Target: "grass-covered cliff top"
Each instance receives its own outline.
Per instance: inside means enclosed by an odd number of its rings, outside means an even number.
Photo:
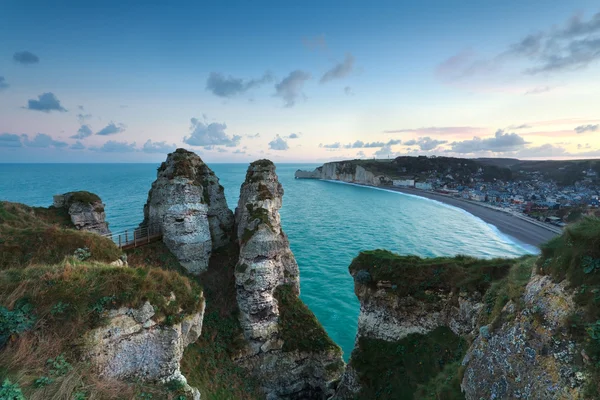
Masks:
[[[29,207],[18,203],[0,202],[0,270],[10,268],[21,268],[31,264],[55,264],[60,262],[67,256],[71,256],[78,248],[89,248],[91,255],[90,261],[111,262],[117,260],[121,254],[120,249],[109,239],[90,232],[75,230],[65,209],[59,208],[53,208]]]
[[[28,399],[63,398],[135,398],[144,393],[153,393],[161,398],[176,398],[168,394],[169,390],[160,386],[102,380],[97,377],[91,366],[81,360],[81,339],[90,329],[105,324],[105,312],[123,306],[137,308],[147,300],[153,305],[156,313],[153,319],[164,325],[176,324],[185,316],[199,311],[204,301],[200,287],[193,281],[175,272],[145,267],[135,268],[115,267],[100,263],[83,261],[70,257],[55,265],[37,265],[0,271],[0,378],[5,376],[18,385]]]
[[[447,292],[465,291],[470,292],[474,291],[485,292],[492,282],[504,278],[516,261],[512,259],[504,259],[500,258],[487,260],[464,256],[428,258],[423,258],[416,256],[402,256],[386,250],[362,251],[352,262],[349,269],[356,283],[374,287],[379,283],[384,283],[395,293],[399,296],[418,295],[428,290]]]
[[[67,209],[71,205],[76,202],[80,202],[86,204],[92,204],[101,201],[100,197],[96,194],[91,192],[85,191],[78,191],[74,192],[71,192],[64,194],[68,196],[68,200]]]

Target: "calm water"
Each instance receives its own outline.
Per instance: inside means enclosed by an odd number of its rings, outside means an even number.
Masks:
[[[365,187],[313,180],[294,180],[294,172],[298,169],[313,169],[316,164],[279,164],[276,169],[285,192],[281,213],[283,227],[288,235],[301,272],[301,296],[318,318],[335,341],[342,347],[347,358],[352,350],[356,333],[359,305],[353,291],[353,281],[346,269],[359,250],[385,248],[399,253],[432,256],[463,254],[483,257],[516,256],[526,253],[525,249],[502,235],[494,228],[465,212],[432,201]],[[143,219],[143,206],[156,173],[157,164],[0,164],[0,199],[46,207],[52,203],[52,195],[77,190],[86,190],[98,193],[106,204],[107,219],[113,232],[134,227]],[[213,164],[212,168],[225,188],[225,192],[230,208],[235,208],[239,195],[239,188],[245,177],[247,164]]]

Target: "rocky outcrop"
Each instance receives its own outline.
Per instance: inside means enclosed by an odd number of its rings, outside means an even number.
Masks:
[[[519,310],[514,302],[509,302],[502,311],[499,327],[481,327],[481,333],[474,341],[463,361],[465,371],[462,386],[467,400],[492,399],[584,399],[584,388],[587,376],[583,369],[586,355],[580,344],[570,335],[566,320],[576,309],[571,290],[567,289],[567,280],[555,284],[550,277],[534,274],[528,284],[522,297],[523,306]]]
[[[239,318],[248,346],[245,354],[240,355],[238,362],[250,370],[262,383],[268,399],[323,399],[332,392],[331,383],[338,379],[343,369],[340,349],[327,336],[310,311],[304,306],[299,298],[299,271],[287,238],[281,227],[279,213],[282,203],[283,189],[278,180],[273,163],[267,160],[260,160],[251,164],[242,187],[235,215],[237,237],[240,247],[240,254],[235,273],[237,300],[240,312]],[[326,344],[315,347],[302,346],[302,337],[307,334],[314,336],[307,339]],[[294,318],[298,318],[296,327],[291,328]]]
[[[482,295],[478,292],[469,293],[463,292],[442,292],[428,291],[424,293],[427,297],[426,301],[412,296],[395,296],[391,288],[372,286],[355,282],[355,292],[360,301],[360,312],[358,322],[358,336],[379,339],[389,341],[397,341],[412,333],[426,334],[441,326],[448,326],[456,335],[466,335],[476,332],[477,326],[477,317],[483,306]]]
[[[411,256],[402,256],[383,250],[361,252],[354,260],[349,269],[354,279],[355,293],[360,302],[357,336],[352,356],[336,392],[334,400],[366,399],[381,391],[392,393],[400,388],[387,385],[387,381],[400,378],[405,379],[399,386],[405,385],[405,395],[418,397],[416,390],[419,385],[427,387],[436,374],[442,374],[446,365],[459,365],[466,348],[465,338],[477,336],[479,316],[485,305],[484,296],[492,281],[504,278],[513,262],[508,260],[498,261],[478,260],[464,257],[427,259]],[[419,356],[422,363],[413,368],[429,370],[431,375],[412,378],[398,369],[411,364],[410,357]],[[432,356],[420,356],[418,352],[440,352]],[[384,349],[388,349],[397,355],[390,359]],[[407,349],[414,348],[421,349],[412,355]],[[392,374],[388,379],[380,378],[387,373]],[[457,383],[454,390],[461,393]]]
[[[303,171],[299,170],[295,172],[295,177],[299,179],[313,179],[334,180],[352,183],[364,184],[374,186],[388,186],[392,185],[392,179],[384,175],[377,175],[372,172],[367,170],[362,166],[352,161],[345,161],[343,162],[334,162],[326,163],[322,166],[317,168],[313,171]]]
[[[190,387],[180,370],[180,361],[187,346],[197,340],[201,333],[204,307],[197,313],[186,316],[178,323],[169,326],[155,317],[155,312],[151,303],[147,302],[138,309],[122,308],[105,312],[106,324],[86,333],[84,340],[84,355],[97,369],[100,376],[118,379],[138,380],[143,382],[164,383],[175,380],[181,382],[194,399],[201,398],[198,390]]]
[[[68,213],[74,226],[79,230],[83,230],[105,235],[110,234],[104,208],[105,206],[97,195],[89,192],[81,191],[77,192],[70,192],[60,195],[55,195],[53,199],[53,207],[58,208],[64,208]]]
[[[207,269],[211,252],[231,242],[231,236],[233,229],[233,214],[227,205],[223,189],[214,173],[196,154],[183,149],[179,149],[169,154],[166,161],[162,163],[157,172],[157,179],[153,182],[144,211],[145,218],[142,225],[157,227],[162,231],[164,243],[179,260],[182,266],[192,273],[199,274]]]

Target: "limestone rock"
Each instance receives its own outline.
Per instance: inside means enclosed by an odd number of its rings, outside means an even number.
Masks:
[[[584,399],[584,387],[586,376],[577,365],[576,359],[580,358],[582,347],[569,334],[564,322],[568,315],[574,311],[576,307],[566,281],[554,284],[549,277],[534,274],[527,286],[523,295],[524,308],[513,315],[514,305],[510,303],[504,307],[501,317],[503,321],[500,327],[478,336],[469,349],[463,361],[466,368],[462,384],[462,388],[467,400],[478,400],[482,398],[509,399],[515,398],[532,399]]]
[[[178,149],[174,152],[169,154],[158,170],[157,176],[148,195],[148,200],[144,208],[144,221],[141,225],[157,227],[162,231],[163,241],[184,267],[192,273],[198,274],[206,270],[212,251],[230,243],[233,229],[233,214],[227,205],[223,189],[214,173],[196,154],[183,149]]]
[[[99,197],[92,193],[82,191],[78,192],[70,192],[60,195],[55,195],[53,201],[54,208],[65,208],[70,216],[72,222],[77,229],[93,232],[102,235],[110,234],[104,209],[104,205]]]
[[[429,294],[435,300],[421,301],[409,296],[401,297],[392,294],[384,288],[373,288],[355,281],[355,291],[360,301],[360,311],[358,323],[358,335],[365,337],[390,341],[397,341],[412,333],[426,334],[441,326],[448,326],[456,335],[467,335],[477,331],[477,317],[483,305],[481,301],[481,294],[475,292],[468,294],[464,293],[456,294],[442,292]]]
[[[339,181],[377,186],[392,185],[392,180],[384,175],[376,175],[362,167],[362,166],[350,161],[345,162],[334,162],[326,163],[312,171],[304,171],[298,170],[295,174],[295,178],[308,179],[312,179],[335,180]]]
[[[201,333],[204,308],[198,313],[186,316],[180,323],[169,326],[162,325],[151,318],[155,315],[151,303],[147,302],[138,309],[133,309],[124,307],[106,312],[107,323],[103,326],[87,332],[84,337],[84,357],[90,361],[97,369],[101,376],[117,379],[132,379],[148,382],[160,382],[164,383],[175,379],[187,385],[186,381],[180,370],[180,363],[185,347],[197,340]],[[199,398],[199,392],[188,385],[187,390],[195,398]]]
[[[237,300],[240,311],[240,321],[249,349],[236,361],[261,380],[267,399],[325,399],[333,394],[332,382],[339,379],[344,367],[339,348],[312,351],[286,350],[279,321],[281,311],[275,293],[277,288],[285,284],[292,292],[292,296],[299,296],[299,273],[297,264],[289,246],[287,237],[281,228],[279,210],[282,204],[283,189],[278,180],[273,163],[267,160],[260,160],[251,164],[242,187],[235,215],[237,237],[240,247],[240,255],[235,271]]]

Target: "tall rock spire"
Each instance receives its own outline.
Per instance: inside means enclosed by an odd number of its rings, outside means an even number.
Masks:
[[[199,274],[207,269],[211,253],[215,249],[230,243],[233,229],[233,214],[227,205],[223,189],[213,171],[194,153],[181,148],[170,154],[158,169],[157,178],[153,183],[144,210],[144,220],[143,224],[157,226],[162,230],[164,243],[179,260],[182,266],[192,273]]]
[[[275,172],[275,165],[270,160],[259,160],[250,164],[241,191],[235,215],[237,238],[241,250],[235,272],[237,299],[240,312],[240,321],[249,350],[238,361],[260,379],[268,399],[324,399],[332,393],[331,384],[341,376],[344,364],[341,358],[341,350],[329,337],[311,312],[299,298],[299,271],[287,237],[281,228],[279,211],[282,205],[283,189]]]

